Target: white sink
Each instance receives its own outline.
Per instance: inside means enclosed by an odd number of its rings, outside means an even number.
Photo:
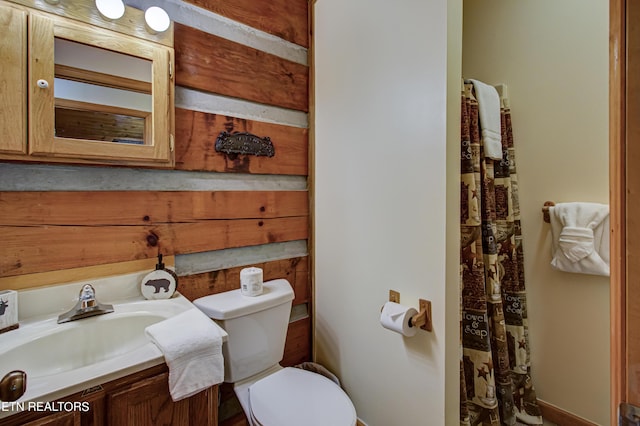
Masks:
[[[183,303],[183,297],[168,300],[136,301],[114,305],[114,312],[57,325],[57,317],[24,325],[16,331],[3,336],[2,343],[7,349],[0,349],[0,375],[6,369],[26,371],[30,384],[36,378],[60,373],[99,363],[103,361],[130,354],[148,344],[149,340],[144,333],[146,327],[175,315],[191,307]]]
[[[55,327],[47,332],[43,331],[25,340],[0,355],[0,364],[3,368],[9,366],[13,369],[26,371],[30,380],[35,378],[59,373],[93,364],[128,353],[143,346],[148,342],[144,334],[145,327],[164,319],[161,315],[145,314],[134,315],[115,315],[100,317],[95,317],[82,322],[72,323],[63,327]]]
[[[118,302],[107,299],[96,290],[96,297],[99,301],[113,304],[114,312],[60,324],[56,323],[60,310],[49,312],[20,320],[20,328],[0,335],[0,378],[14,370],[21,370],[27,373],[27,391],[17,402],[40,401],[51,401],[162,363],[164,358],[161,352],[145,334],[145,327],[191,309],[198,309],[178,293],[173,298],[164,300],[146,300],[138,295]],[[0,419],[16,412],[0,410]],[[25,301],[36,300],[33,294],[25,295]],[[75,285],[71,288],[76,295],[79,285]],[[46,293],[39,296],[45,297]]]

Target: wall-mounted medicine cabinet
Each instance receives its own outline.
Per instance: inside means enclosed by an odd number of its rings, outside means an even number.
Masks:
[[[174,100],[173,65],[174,67],[173,36],[163,36],[162,43],[140,37],[136,21],[144,22],[141,11],[126,9],[134,16],[124,20],[125,24],[113,24],[98,15],[93,2],[82,0],[52,13],[28,7],[30,0],[17,0],[18,4],[0,1],[0,73],[0,159],[48,162],[66,162],[163,167],[173,167]],[[102,20],[106,26],[115,26],[118,31],[93,25]],[[52,10],[57,5],[37,2]],[[130,32],[125,22],[135,22]]]

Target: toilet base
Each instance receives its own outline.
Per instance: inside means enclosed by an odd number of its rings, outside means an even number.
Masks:
[[[248,378],[233,384],[234,391],[242,407],[246,417],[248,419],[250,426],[259,426],[254,421],[251,411],[249,396],[249,388],[258,381],[284,368],[278,364],[268,369]]]

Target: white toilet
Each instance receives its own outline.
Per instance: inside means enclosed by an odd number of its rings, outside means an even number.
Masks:
[[[225,382],[233,383],[235,392],[251,424],[255,426],[352,426],[356,425],[356,413],[353,405],[346,393],[331,380],[319,374],[296,368],[283,368],[279,364],[283,357],[288,322],[294,293],[288,281],[282,278],[264,283],[264,293],[254,297],[242,296],[240,289],[199,298],[192,303],[220,325],[230,335],[223,347],[225,370]]]

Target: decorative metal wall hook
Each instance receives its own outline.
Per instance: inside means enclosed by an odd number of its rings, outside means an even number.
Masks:
[[[227,132],[223,131],[219,135],[215,143],[215,148],[216,152],[221,152],[229,154],[236,154],[251,155],[273,157],[275,154],[275,149],[269,137],[260,137],[247,132],[235,133],[231,134]]]

